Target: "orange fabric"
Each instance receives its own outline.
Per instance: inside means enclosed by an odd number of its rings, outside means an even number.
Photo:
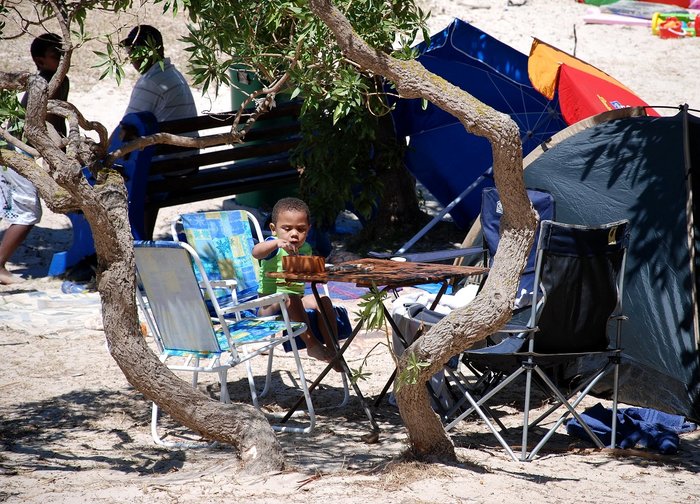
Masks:
[[[534,88],[551,100],[558,90],[560,108],[565,121],[570,124],[608,110],[634,106],[648,106],[648,104],[627,87],[603,71],[591,65],[539,40],[535,39],[532,45],[528,63],[528,74]],[[648,115],[659,115],[652,109],[647,109]]]
[[[549,99],[553,99],[556,88],[560,65],[564,64],[595,76],[612,84],[624,89],[628,92],[634,94],[630,89],[603,71],[581,60],[538,39],[534,39],[528,61],[528,74],[534,87]]]

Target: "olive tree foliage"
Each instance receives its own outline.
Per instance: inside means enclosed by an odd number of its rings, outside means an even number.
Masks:
[[[306,0],[237,0],[223,3],[217,0],[190,0],[182,3],[193,21],[185,41],[189,44],[191,71],[195,82],[205,87],[231,83],[227,71],[232,67],[245,67],[256,73],[264,84],[276,82],[280,75],[290,75],[284,93],[290,98],[304,97],[301,119],[303,138],[292,159],[302,168],[302,195],[309,203],[313,215],[324,224],[330,224],[349,201],[363,217],[369,217],[377,200],[381,201],[379,227],[399,223],[397,216],[402,213],[403,222],[412,222],[418,209],[416,197],[402,162],[404,144],[396,140],[389,115],[390,111],[382,80],[358,67],[343,55],[328,27],[311,12]],[[339,0],[337,6],[349,20],[358,34],[372,46],[406,59],[412,56],[410,45],[420,32],[425,38],[425,14],[410,0]],[[397,191],[397,184],[405,187],[406,191]]]
[[[361,69],[384,77],[393,82],[401,97],[426,99],[455,116],[469,132],[488,139],[492,147],[495,184],[499,191],[504,211],[501,223],[502,234],[492,268],[483,288],[474,301],[464,308],[453,311],[424,335],[417,339],[402,355],[399,361],[399,376],[413,376],[409,383],[404,383],[396,392],[400,413],[408,431],[411,448],[417,456],[429,458],[456,459],[454,445],[446,434],[439,418],[432,410],[425,383],[451,356],[471,347],[502,326],[511,315],[519,278],[534,238],[537,216],[527,197],[522,172],[522,147],[517,126],[510,117],[487,106],[467,93],[425,70],[417,61],[401,61],[375,49],[360,38],[345,16],[328,0],[310,0],[311,10],[331,28],[344,55]]]

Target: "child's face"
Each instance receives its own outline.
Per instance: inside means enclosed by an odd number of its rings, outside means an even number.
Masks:
[[[310,226],[307,213],[298,211],[281,211],[278,216],[277,222],[270,224],[271,231],[280,239],[285,240],[293,244],[296,248],[300,247],[305,243]]]
[[[42,71],[55,72],[59,66],[60,60],[59,56],[54,52],[49,50],[42,56],[36,56],[32,58],[37,68],[37,70]]]

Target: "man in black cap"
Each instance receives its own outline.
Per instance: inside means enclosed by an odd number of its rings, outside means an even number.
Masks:
[[[147,111],[153,113],[158,122],[196,116],[197,112],[192,93],[185,78],[164,55],[163,41],[161,33],[154,27],[149,25],[140,25],[133,28],[125,39],[119,44],[127,48],[132,64],[142,74],[135,85],[125,114]]]

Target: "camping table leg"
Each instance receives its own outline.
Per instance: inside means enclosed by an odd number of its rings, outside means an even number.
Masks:
[[[386,306],[383,306],[385,316],[391,327],[405,348],[408,348],[409,345],[401,331],[396,324]],[[380,393],[375,399],[374,403],[374,407],[378,407],[396,378],[398,370],[396,367]],[[441,297],[446,291],[449,284],[449,280],[444,280],[433,302],[429,308],[433,311],[437,306]]]
[[[321,373],[308,388],[310,393],[317,387],[333,367],[336,362],[340,364],[342,372],[350,382],[353,389],[360,401],[363,409],[369,420],[372,428],[372,432],[378,432],[379,429],[361,391],[358,386],[352,379],[352,374],[347,363],[343,357],[344,353],[359,332],[363,325],[361,319],[357,324],[341,348],[337,339],[337,335],[331,330],[331,325],[324,310],[319,310],[321,318],[333,340],[336,356],[324,369]],[[285,423],[293,414],[305,399],[302,395],[282,419],[280,423]],[[316,282],[311,282],[312,291],[319,307],[321,306],[320,296],[318,292]]]

